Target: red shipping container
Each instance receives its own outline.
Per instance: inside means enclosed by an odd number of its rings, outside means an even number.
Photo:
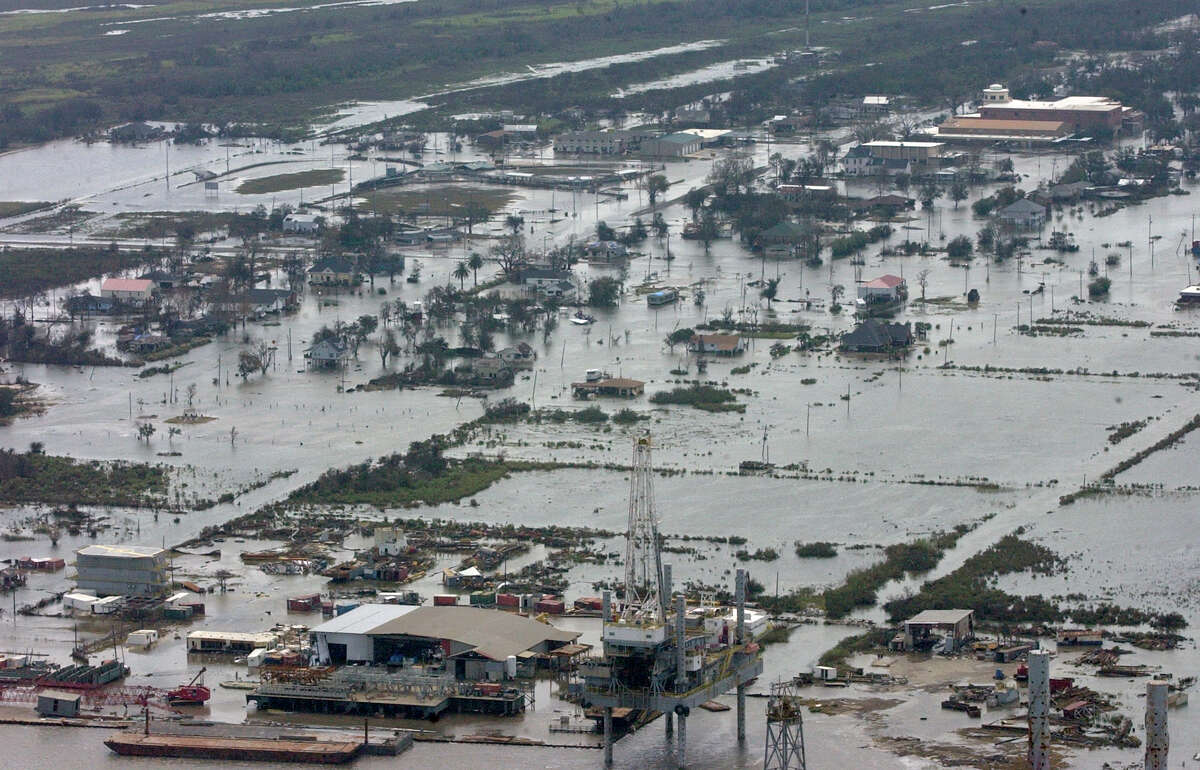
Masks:
[[[453,606],[458,604],[458,596],[450,594],[440,594],[434,596],[434,606]]]
[[[499,593],[496,597],[496,602],[498,606],[513,607],[519,607],[519,598],[517,595],[505,593]]]
[[[502,685],[495,683],[481,683],[476,686],[477,688],[482,695],[491,696],[496,696],[500,694],[502,690]]]
[[[544,612],[550,614],[563,614],[565,611],[565,603],[559,600],[544,599],[535,603],[534,608],[536,612]]]

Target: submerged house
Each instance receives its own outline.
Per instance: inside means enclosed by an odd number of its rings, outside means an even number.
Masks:
[[[304,355],[309,366],[317,368],[340,368],[348,357],[348,351],[346,346],[338,340],[330,339],[325,339],[319,341],[306,351]]]
[[[866,319],[853,330],[843,335],[840,348],[845,352],[878,353],[903,352],[913,344],[914,338],[910,324],[884,322],[873,319]]]

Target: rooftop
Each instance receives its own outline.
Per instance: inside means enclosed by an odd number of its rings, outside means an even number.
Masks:
[[[379,626],[396,619],[416,609],[416,605],[365,604],[332,619],[312,629],[310,633],[330,633],[367,634]]]
[[[580,632],[561,630],[535,620],[499,611],[465,606],[414,606],[409,611],[366,632],[372,636],[402,635],[440,639],[450,639],[470,646],[473,652],[492,660],[504,660],[509,656],[523,652],[547,640],[566,643],[576,641]],[[374,605],[364,605],[345,615],[351,615]]]
[[[944,610],[925,610],[904,623],[909,624],[956,624],[961,621],[968,618],[973,614],[973,610],[965,609],[948,609]]]
[[[943,143],[937,142],[888,141],[884,140],[877,140],[866,143],[862,146],[871,147],[896,147],[919,148],[935,148],[944,146]]]
[[[143,292],[152,288],[153,282],[147,279],[131,279],[107,278],[102,282],[101,289],[112,291],[124,291]]]
[[[165,554],[164,549],[154,546],[116,545],[107,545],[97,544],[83,547],[76,551],[76,556],[100,556],[124,558],[140,558],[153,557]]]

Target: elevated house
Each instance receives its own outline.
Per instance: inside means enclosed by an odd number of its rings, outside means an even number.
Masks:
[[[540,267],[528,267],[521,271],[521,280],[532,293],[543,296],[558,297],[565,297],[574,293],[573,273],[569,270]]]
[[[688,343],[688,351],[704,354],[730,356],[741,354],[744,350],[744,340],[740,335],[716,333],[712,334],[695,334]]]
[[[997,218],[1003,223],[1021,229],[1040,229],[1046,222],[1046,207],[1027,198],[1020,198],[997,212]]]
[[[851,206],[856,212],[874,214],[882,216],[893,217],[904,211],[915,208],[915,199],[892,193],[853,202]]]
[[[329,338],[317,342],[304,353],[307,365],[313,368],[327,369],[343,367],[349,356],[348,348],[339,340]]]
[[[351,285],[358,282],[358,277],[354,262],[343,257],[330,256],[318,259],[308,271],[309,283],[323,285]]]
[[[229,295],[213,302],[213,308],[220,312],[244,315],[257,318],[261,318],[267,315],[286,311],[294,308],[298,303],[298,298],[295,292],[285,289],[252,288],[235,295]]]
[[[603,396],[629,398],[640,396],[644,393],[645,382],[631,378],[617,377],[609,377],[581,382],[575,382],[571,385],[574,398],[586,398],[590,396]]]
[[[796,222],[784,221],[760,233],[755,241],[755,245],[762,250],[769,256],[787,257],[792,256],[795,250],[810,234],[809,228]]]
[[[868,319],[863,321],[853,330],[842,335],[840,349],[846,352],[869,353],[903,353],[913,344],[914,339],[910,324],[891,323],[872,319]]]
[[[858,298],[868,303],[885,302],[897,302],[907,299],[908,294],[906,280],[896,275],[887,274],[861,284],[857,288]]]
[[[283,232],[292,234],[309,235],[315,235],[320,229],[320,224],[317,215],[300,212],[294,212],[287,215],[284,219],[282,225]]]

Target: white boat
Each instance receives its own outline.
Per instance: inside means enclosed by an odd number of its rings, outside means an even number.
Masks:
[[[1193,304],[1200,303],[1200,285],[1191,285],[1180,291],[1178,302],[1180,304]]]

